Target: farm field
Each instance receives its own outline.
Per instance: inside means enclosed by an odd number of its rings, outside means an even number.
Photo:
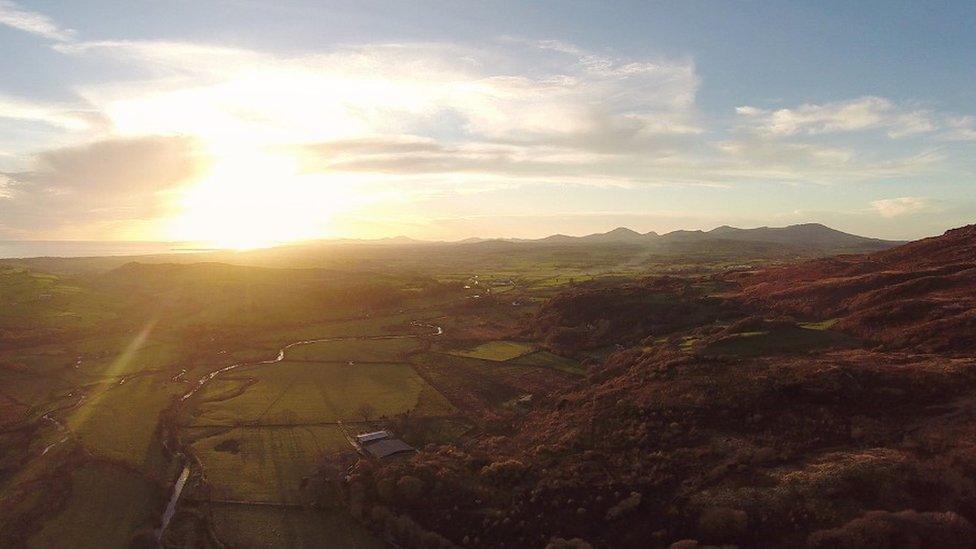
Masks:
[[[471,411],[486,410],[502,405],[526,394],[538,392],[545,393],[557,388],[569,386],[577,376],[556,369],[542,368],[535,365],[528,366],[510,362],[502,362],[436,353],[425,353],[415,357],[415,365],[435,386],[453,402],[460,403]]]
[[[313,343],[288,349],[285,354],[285,358],[290,361],[352,362],[392,362],[405,359],[410,351],[419,349],[420,345],[415,338],[394,337],[386,339],[345,339]]]
[[[354,329],[349,337],[329,330],[331,340],[300,344],[285,350],[284,361],[267,364],[244,365],[210,382],[189,401],[181,433],[199,464],[203,483],[186,494],[191,500],[198,491],[210,510],[215,534],[223,543],[256,546],[316,547],[325,537],[345,547],[383,547],[387,546],[341,511],[316,511],[314,523],[309,521],[306,504],[311,496],[303,491],[304,480],[335,455],[352,451],[348,436],[375,428],[375,421],[405,413],[424,424],[424,439],[447,440],[462,434],[470,427],[452,420],[437,418],[456,414],[455,408],[405,361],[411,353],[422,348],[422,340],[412,336],[378,337],[374,330],[398,319],[376,318],[366,326],[361,323],[337,323]],[[374,337],[365,340],[361,335],[369,329]]]
[[[580,375],[586,372],[584,367],[577,361],[564,357],[560,356],[544,350],[539,350],[522,355],[508,360],[507,363],[523,366],[531,366],[549,368],[572,374]]]
[[[495,361],[506,361],[529,353],[535,350],[533,346],[525,343],[506,341],[491,341],[469,349],[453,350],[448,353],[457,356]]]
[[[29,539],[28,546],[40,548],[59,547],[126,547],[135,532],[151,530],[164,501],[164,495],[159,486],[126,469],[106,464],[95,463],[82,466],[73,471],[66,483],[68,496],[65,507],[44,524],[43,528]]]
[[[209,386],[195,397],[204,401],[194,410],[193,425],[284,424],[328,423],[362,420],[360,408],[367,403],[373,408],[375,417],[390,416],[414,410],[420,404],[424,404],[416,413],[428,415],[440,415],[451,411],[450,404],[432,393],[433,389],[405,363],[382,363],[350,364],[295,362],[287,360],[269,367],[245,367],[234,372],[236,380],[245,375],[254,381],[240,394],[223,400],[207,402],[220,385]]]
[[[821,327],[813,328],[797,327],[777,330],[750,332],[730,336],[706,345],[698,351],[702,353],[741,356],[760,356],[778,353],[804,353],[819,349],[851,347],[855,342],[850,336]],[[689,348],[695,348],[693,343],[689,343]]]
[[[213,526],[218,539],[229,547],[283,547],[307,549],[319,549],[326,542],[328,546],[355,549],[388,549],[389,545],[342,512],[325,510],[311,510],[302,508],[218,504],[213,506]]]
[[[160,441],[156,436],[156,426],[161,413],[181,391],[180,387],[172,383],[167,376],[149,375],[128,378],[123,382],[102,383],[89,387],[83,404],[68,414],[64,422],[67,429],[81,441],[93,456],[125,463],[148,472],[153,470],[163,458],[160,453]],[[140,402],[140,409],[138,415],[131,412],[131,402]]]
[[[191,446],[193,452],[200,460],[211,490],[210,499],[263,503],[298,504],[302,502],[300,487],[303,478],[313,473],[320,464],[332,454],[351,449],[339,426],[325,426],[307,425],[290,427],[238,427],[193,442]]]

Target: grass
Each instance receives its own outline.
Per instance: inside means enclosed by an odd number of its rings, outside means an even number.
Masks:
[[[406,364],[363,364],[353,365],[324,363],[290,362],[286,360],[275,365],[243,368],[235,371],[234,377],[252,377],[257,380],[240,395],[220,402],[204,402],[198,406],[196,424],[232,425],[245,423],[260,424],[299,424],[362,420],[359,409],[364,403],[373,407],[373,417],[390,416],[416,409],[416,413],[431,415],[450,413],[452,407]],[[213,391],[221,391],[209,387],[200,394],[205,398]]]
[[[545,351],[537,351],[517,357],[508,361],[509,363],[524,366],[533,366],[550,368],[568,373],[581,375],[586,371],[579,362]]]
[[[840,318],[834,318],[818,322],[801,323],[800,326],[804,328],[816,330],[827,330],[833,327],[839,322]]]
[[[161,459],[159,452],[160,441],[155,437],[159,415],[183,389],[178,385],[170,383],[167,376],[153,375],[129,378],[123,385],[116,382],[100,384],[91,388],[89,395],[81,406],[71,412],[65,422],[68,427],[95,456],[126,462],[136,467],[150,469]]]
[[[302,502],[300,488],[302,478],[313,473],[317,465],[328,455],[351,448],[337,426],[304,426],[300,427],[241,427],[196,441],[192,446],[194,454],[200,459],[207,480],[213,489],[212,497],[218,499],[259,502],[298,503]]]
[[[214,526],[217,537],[228,547],[278,547],[301,548],[340,547],[354,549],[382,549],[390,547],[343,512],[333,511],[236,505],[215,505],[213,511]]]
[[[346,362],[351,361],[374,362],[394,362],[403,359],[408,352],[419,347],[418,340],[411,338],[404,339],[389,339],[367,340],[351,339],[321,342],[291,348],[286,351],[286,359],[291,360],[328,361]]]
[[[852,343],[852,339],[844,334],[824,329],[810,329],[802,327],[771,331],[749,332],[735,335],[707,345],[702,351],[705,354],[744,356],[759,356],[784,353],[803,353],[818,349],[848,346]]]
[[[453,350],[448,353],[456,356],[501,362],[510,360],[532,352],[534,350],[534,346],[530,344],[510,341],[492,341],[467,350]]]
[[[425,353],[414,357],[415,362],[441,391],[462,407],[477,410],[498,406],[527,393],[548,392],[555,388],[569,386],[569,377],[565,373],[548,368],[531,367],[515,363],[511,361],[502,362],[456,356],[442,353]]]
[[[124,469],[104,464],[93,463],[82,466],[74,470],[70,477],[70,494],[65,508],[45,522],[43,528],[29,540],[28,546],[45,548],[70,547],[128,547],[133,534],[141,529],[152,527],[161,510],[162,500],[157,488],[147,480]]]

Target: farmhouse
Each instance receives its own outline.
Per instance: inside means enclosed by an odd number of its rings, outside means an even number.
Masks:
[[[356,442],[362,452],[363,453],[378,459],[386,458],[391,456],[415,452],[415,449],[401,440],[393,437],[390,432],[385,430],[360,434],[355,437]]]

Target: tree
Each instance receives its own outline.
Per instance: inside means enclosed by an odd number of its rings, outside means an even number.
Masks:
[[[376,411],[373,406],[368,403],[364,403],[357,409],[357,413],[363,418],[364,422],[369,422],[371,417],[375,415]]]

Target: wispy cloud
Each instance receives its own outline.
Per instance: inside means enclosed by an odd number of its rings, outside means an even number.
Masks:
[[[843,101],[819,104],[804,104],[797,107],[772,110],[743,105],[736,109],[743,127],[758,133],[774,136],[813,135],[881,129],[885,130],[890,138],[897,138],[934,131],[936,127],[929,112],[923,109],[913,109],[900,106],[885,98],[869,96]]]
[[[102,107],[124,128],[138,116],[141,124],[167,125],[183,132],[214,126],[214,116],[227,123],[245,123],[267,135],[269,127],[289,132],[296,141],[395,133],[461,137],[486,140],[519,141],[562,139],[620,142],[652,135],[698,133],[695,99],[699,82],[693,63],[673,60],[635,61],[534,47],[546,58],[531,61],[525,44],[512,43],[476,48],[450,44],[385,44],[348,47],[324,54],[282,57],[245,50],[182,43],[140,41],[75,43],[55,47],[68,54],[105,56],[126,60],[157,79],[82,88],[83,95]],[[156,120],[146,114],[153,111],[161,114]],[[191,101],[192,109],[177,107]]]
[[[909,196],[903,197],[884,199],[873,201],[870,204],[871,208],[881,216],[887,218],[891,218],[931,211],[934,207],[934,203],[931,199],[923,197],[914,197]]]
[[[108,121],[96,110],[76,106],[48,103],[40,103],[7,96],[0,95],[0,118],[38,122],[73,131],[80,131],[104,128]]]
[[[44,14],[24,9],[14,2],[9,0],[0,0],[0,25],[4,25],[48,39],[63,42],[71,40],[75,34],[73,30],[62,27]]]
[[[948,141],[976,141],[976,117],[972,116],[961,116],[959,117],[949,117],[946,126],[946,130],[942,138]]]

